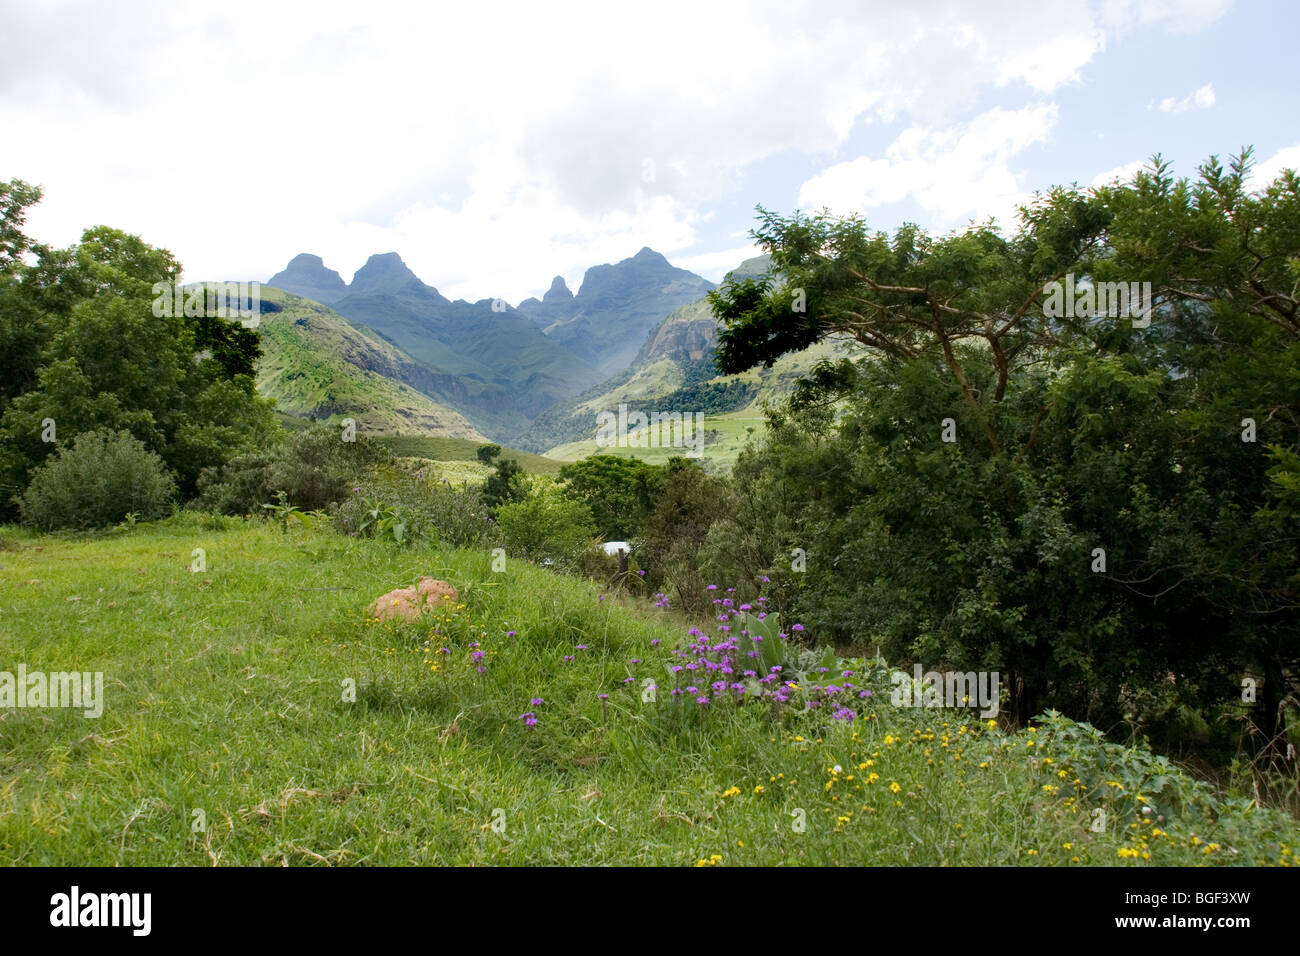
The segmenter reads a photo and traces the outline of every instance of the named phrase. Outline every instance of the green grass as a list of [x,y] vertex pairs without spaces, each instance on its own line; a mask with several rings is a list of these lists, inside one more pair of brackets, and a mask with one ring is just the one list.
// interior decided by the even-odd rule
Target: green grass
[[[477,449],[488,442],[481,440],[421,435],[399,435],[395,436],[381,436],[378,440],[399,457],[423,458],[435,461],[454,461],[477,462]],[[544,474],[557,474],[565,462],[512,448],[502,447],[502,457],[516,459],[525,471]]]
[[[307,527],[283,533],[268,524],[182,515],[159,524],[91,537],[46,537],[0,528],[0,669],[104,671],[107,702],[101,719],[68,710],[0,709],[0,864],[264,864],[722,864],[1115,864],[1287,862],[1298,838],[1294,821],[1235,802],[1223,803],[1213,820],[1199,812],[1162,809],[1167,819],[1136,825],[1133,797],[1105,782],[1132,780],[1124,766],[1095,766],[1054,743],[1048,728],[1008,736],[958,712],[896,709],[878,692],[865,718],[846,725],[820,711],[771,713],[765,706],[673,707],[665,670],[689,623],[638,598],[599,599],[599,586],[513,561],[493,574],[490,553],[442,550],[406,551]],[[364,607],[376,596],[423,574],[448,579],[461,591],[463,607],[402,627],[367,623]],[[638,688],[645,675],[661,679],[656,702],[644,702]],[[469,654],[473,640],[486,652],[486,674],[477,674]],[[195,547],[206,551],[206,572],[188,570]],[[1109,811],[1105,829],[1091,831],[1094,807]],[[356,681],[356,702],[343,700],[346,680]],[[539,718],[530,729],[518,717],[529,710]]]
[[[740,452],[750,438],[759,439],[766,430],[765,420],[761,412],[748,408],[735,412],[705,415],[705,440],[700,459],[716,470],[728,470],[735,464]],[[636,458],[658,465],[666,463],[670,458],[683,456],[689,449],[670,446],[656,447],[620,446],[600,447],[594,439],[560,445],[548,451],[547,456],[562,462],[573,461],[597,454]],[[629,441],[635,440],[640,429],[629,433]],[[650,441],[656,440],[651,433]]]

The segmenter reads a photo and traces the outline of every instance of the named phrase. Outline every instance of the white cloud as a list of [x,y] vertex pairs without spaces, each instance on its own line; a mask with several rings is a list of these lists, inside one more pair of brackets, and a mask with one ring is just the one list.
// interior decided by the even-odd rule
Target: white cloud
[[969,123],[938,130],[914,126],[904,131],[886,150],[883,158],[873,159],[865,156],[830,167],[804,183],[798,196],[801,208],[827,207],[839,214],[866,210],[910,198],[950,226],[969,219],[981,220],[993,215],[1005,229],[1015,225],[1015,207],[1030,198],[1009,166],[1010,158],[1035,143],[1046,140],[1057,119],[1057,106],[1047,103],[1012,111],[995,108],[982,114]]
[[670,257],[675,266],[689,270],[714,282],[720,282],[729,271],[733,270],[745,260],[762,255],[765,251],[757,246],[750,244],[744,246],[713,252],[683,257]]
[[1251,191],[1261,191],[1267,188],[1285,168],[1300,172],[1300,143],[1279,150],[1270,158],[1256,165],[1247,181],[1247,188]]
[[[902,118],[926,134],[894,160],[881,192],[916,194],[948,212],[1006,201],[1022,189],[1005,159],[1025,146],[1015,113],[986,112],[970,124],[975,139],[948,143],[943,134],[992,91],[1045,94],[1075,81],[1117,32],[1214,16],[1215,7],[1200,0],[1169,0],[1156,9],[1114,3],[1002,0],[967,8],[942,0],[864,4],[665,0],[653,7],[601,3],[408,5],[392,0],[203,4],[193,0],[90,6],[58,1],[5,8],[6,55],[0,62],[0,128],[6,129],[4,174],[44,184],[47,198],[30,216],[29,231],[45,242],[70,244],[85,226],[107,222],[175,251],[191,277],[268,277],[299,251],[317,252],[347,277],[370,253],[394,250],[445,294],[473,298],[539,295],[557,271],[573,278],[587,265],[624,258],[645,245],[692,259],[721,252],[700,243],[709,207],[732,196],[739,170],[792,151],[824,162],[863,121]],[[917,177],[937,167],[954,181],[928,184]],[[942,156],[974,154],[974,171]]]
[[1154,103],[1148,105],[1148,110],[1158,108],[1161,112],[1172,113],[1179,113],[1194,109],[1205,109],[1215,105],[1216,99],[1212,84],[1205,84],[1181,99],[1174,97],[1167,97],[1161,100],[1158,105]]
[[1090,183],[1090,187],[1095,188],[1117,181],[1121,184],[1128,184],[1133,178],[1146,164],[1146,160],[1134,160],[1098,174]]

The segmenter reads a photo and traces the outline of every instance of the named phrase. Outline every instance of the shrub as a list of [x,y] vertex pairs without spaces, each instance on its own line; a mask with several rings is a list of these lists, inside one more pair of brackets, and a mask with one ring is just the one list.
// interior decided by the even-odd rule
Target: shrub
[[222,467],[205,469],[198,481],[199,494],[193,506],[201,510],[237,514],[256,513],[280,491],[284,491],[289,502],[305,512],[336,508],[349,495],[349,490],[374,464],[388,461],[392,456],[383,446],[363,435],[357,435],[355,441],[343,441],[339,430],[322,424],[314,425],[289,435],[267,452],[246,452],[233,458]]
[[41,530],[95,528],[114,525],[130,513],[146,520],[164,515],[177,489],[161,458],[128,433],[99,429],[75,436],[70,445],[59,448],[55,456],[35,469],[31,480],[20,500],[20,509],[24,520]]
[[394,466],[382,466],[351,487],[349,497],[338,509],[335,525],[340,534],[383,537],[389,534],[400,543],[430,537],[456,547],[477,547],[496,532],[477,489],[456,487],[441,479],[427,477],[424,471],[410,472]]
[[497,512],[497,521],[505,540],[507,551],[533,560],[550,559],[562,564],[575,565],[595,543],[596,529],[590,510],[585,504],[565,497],[555,481],[541,476],[534,476],[526,485],[527,494],[524,500],[502,505]]

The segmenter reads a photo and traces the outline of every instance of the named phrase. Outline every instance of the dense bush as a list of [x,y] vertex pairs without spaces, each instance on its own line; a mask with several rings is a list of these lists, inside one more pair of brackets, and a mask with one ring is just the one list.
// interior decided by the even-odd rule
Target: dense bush
[[565,497],[556,481],[542,476],[533,476],[525,483],[526,495],[523,500],[502,505],[497,512],[497,519],[508,553],[534,560],[549,559],[561,565],[576,565],[596,543],[597,531],[589,508],[581,502]]
[[268,451],[250,451],[236,456],[222,466],[206,468],[199,477],[197,498],[193,504],[197,509],[232,514],[254,514],[278,492],[285,492],[289,503],[305,511],[334,509],[350,495],[350,490],[372,465],[390,460],[391,455],[381,444],[363,435],[357,435],[355,441],[344,441],[340,429],[314,423],[308,428],[289,434]]
[[25,521],[42,530],[95,528],[112,525],[130,514],[147,520],[166,514],[176,489],[161,458],[128,433],[101,429],[77,435],[70,445],[59,448],[55,455],[33,471],[32,478],[20,501],[21,514]]
[[480,547],[492,538],[496,529],[477,489],[456,486],[420,471],[412,472],[401,467],[385,465],[376,468],[350,488],[350,494],[339,508],[335,520],[335,528],[342,534],[376,537],[387,536],[399,541],[430,539],[458,547]]
[[675,605],[690,611],[700,611],[707,581],[702,559],[704,546],[712,525],[734,511],[735,503],[727,480],[710,475],[688,458],[671,459],[664,477],[655,494],[653,507],[644,521],[641,558],[648,570],[648,581],[654,586],[673,591]]

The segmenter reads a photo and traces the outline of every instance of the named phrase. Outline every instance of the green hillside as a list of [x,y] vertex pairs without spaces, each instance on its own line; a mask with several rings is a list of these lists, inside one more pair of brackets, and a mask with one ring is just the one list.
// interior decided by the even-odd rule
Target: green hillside
[[[621,403],[633,411],[702,412],[706,414],[706,441],[703,457],[721,467],[733,464],[746,439],[764,431],[763,405],[785,399],[798,383],[819,361],[854,352],[855,345],[846,339],[830,339],[802,351],[783,356],[770,368],[757,367],[739,375],[718,376],[712,360],[717,340],[717,324],[706,296],[675,308],[651,331],[630,367],[575,398],[546,410],[523,432],[513,437],[515,444],[563,460],[575,460],[598,451],[658,461],[682,452],[675,448],[599,448],[594,440],[600,411],[616,412]],[[760,256],[745,261],[729,274],[734,277],[761,275],[769,267],[769,256]]]
[[408,433],[483,441],[483,435],[461,414],[379,371],[410,360],[385,342],[348,322],[323,305],[271,287],[263,287],[260,332],[263,355],[258,367],[257,383],[260,394],[275,399],[280,411],[298,417],[332,421],[353,418],[361,430],[376,433]]
[[[422,435],[383,436],[379,441],[400,457],[422,458],[441,462],[460,461],[477,463],[477,449],[484,444],[483,440]],[[563,465],[561,461],[513,448],[503,447],[501,457],[514,459],[528,472],[547,474],[557,473]]]

